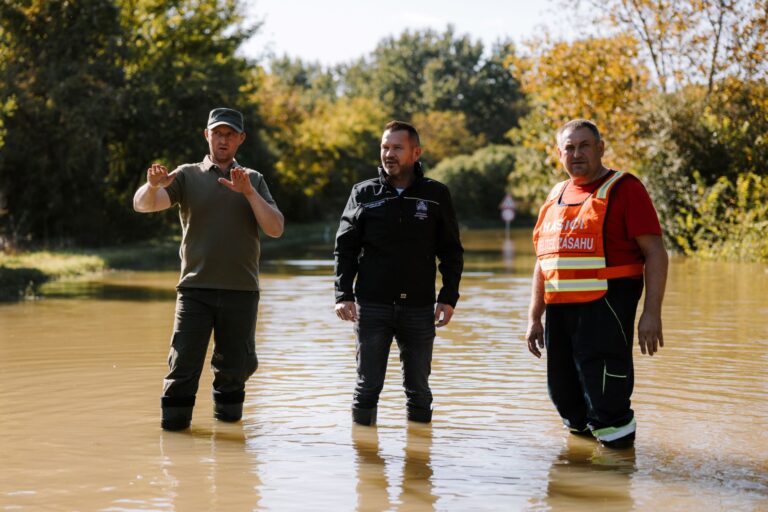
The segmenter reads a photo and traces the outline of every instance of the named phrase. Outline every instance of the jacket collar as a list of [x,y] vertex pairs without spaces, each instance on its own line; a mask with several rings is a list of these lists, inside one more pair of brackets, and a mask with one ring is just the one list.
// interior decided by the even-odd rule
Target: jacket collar
[[[414,180],[411,186],[412,186],[423,179],[424,175],[423,167],[421,161],[414,162]],[[384,185],[389,185],[386,172],[382,166],[378,166],[378,170],[380,183]]]

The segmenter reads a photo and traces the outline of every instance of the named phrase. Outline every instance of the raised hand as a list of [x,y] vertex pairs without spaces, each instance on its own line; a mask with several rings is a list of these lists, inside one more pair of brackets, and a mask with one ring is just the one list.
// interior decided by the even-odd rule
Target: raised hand
[[161,164],[153,163],[147,170],[147,182],[150,188],[155,189],[162,187],[166,187],[172,183],[176,175],[175,171],[169,174],[166,167],[162,166]]
[[236,167],[231,170],[231,181],[224,178],[219,178],[218,182],[222,184],[231,190],[246,195],[256,192],[252,185],[247,172],[243,167]]

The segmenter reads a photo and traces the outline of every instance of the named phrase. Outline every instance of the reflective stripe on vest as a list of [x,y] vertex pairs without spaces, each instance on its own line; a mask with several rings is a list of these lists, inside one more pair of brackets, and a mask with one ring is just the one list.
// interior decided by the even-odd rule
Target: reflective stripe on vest
[[568,181],[562,182],[554,186],[540,212],[533,236],[536,253],[544,279],[544,298],[546,303],[563,303],[586,302],[601,298],[608,290],[608,279],[643,275],[643,264],[637,264],[606,267],[603,231],[611,189],[626,173],[613,171],[611,175],[582,203],[575,205],[559,204]]

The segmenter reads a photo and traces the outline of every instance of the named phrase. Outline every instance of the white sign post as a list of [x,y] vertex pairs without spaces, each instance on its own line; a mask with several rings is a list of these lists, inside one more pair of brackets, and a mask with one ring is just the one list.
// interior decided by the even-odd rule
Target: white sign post
[[506,194],[503,200],[499,205],[499,209],[501,210],[501,217],[505,224],[505,235],[507,235],[509,231],[509,227],[511,222],[515,216],[515,204],[510,194]]

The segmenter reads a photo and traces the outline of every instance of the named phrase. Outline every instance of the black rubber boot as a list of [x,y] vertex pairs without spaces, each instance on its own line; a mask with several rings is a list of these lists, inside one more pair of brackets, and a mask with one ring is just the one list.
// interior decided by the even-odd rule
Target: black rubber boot
[[432,409],[421,409],[408,407],[407,412],[407,417],[408,421],[423,423],[430,423],[432,418]]
[[169,407],[162,407],[162,413],[161,426],[163,430],[172,431],[178,431],[186,429],[190,426],[192,417],[193,407],[191,406],[173,406]]
[[358,424],[367,426],[371,426],[376,424],[377,416],[377,407],[369,409],[352,408],[352,417],[354,422]]
[[225,392],[220,392],[213,389],[214,413],[214,417],[220,421],[233,422],[239,421],[242,418],[243,404],[245,396],[245,391]]
[[218,420],[228,422],[238,422],[242,417],[243,403],[224,404],[222,403],[214,403],[214,417]]
[[165,430],[174,431],[183,430],[189,427],[191,422],[193,408],[195,404],[196,396],[161,396],[161,408],[162,412],[161,423],[161,427]]

